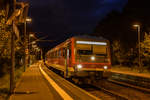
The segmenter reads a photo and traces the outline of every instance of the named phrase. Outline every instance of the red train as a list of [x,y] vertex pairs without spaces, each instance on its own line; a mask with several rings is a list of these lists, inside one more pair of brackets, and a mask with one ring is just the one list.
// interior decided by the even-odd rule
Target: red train
[[68,39],[64,42],[55,47],[47,52],[46,57],[46,64],[52,68],[57,70],[67,78],[79,77],[95,78],[102,78],[104,74],[107,75],[106,73],[109,72],[109,71],[111,67],[110,46],[109,41],[103,38],[99,38],[86,36],[76,36],[78,37],[73,37]]

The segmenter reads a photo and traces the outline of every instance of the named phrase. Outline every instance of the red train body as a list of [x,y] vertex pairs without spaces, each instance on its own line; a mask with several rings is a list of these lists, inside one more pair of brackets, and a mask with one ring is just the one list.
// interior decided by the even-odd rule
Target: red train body
[[110,48],[109,41],[105,39],[101,38],[85,37],[72,37],[54,48],[48,51],[46,55],[46,64],[51,67],[59,71],[66,77],[93,77],[91,76],[98,77],[102,77],[107,71],[108,73],[111,67]]

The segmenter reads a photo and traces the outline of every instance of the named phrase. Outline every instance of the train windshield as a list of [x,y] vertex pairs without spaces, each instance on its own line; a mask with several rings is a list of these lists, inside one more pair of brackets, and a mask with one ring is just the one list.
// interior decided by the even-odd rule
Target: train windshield
[[107,46],[103,45],[97,45],[83,44],[78,44],[76,45],[77,51],[77,55],[92,55],[103,56],[107,56]]
[[82,50],[78,49],[77,52],[77,54],[82,55],[92,55],[92,50]]
[[[107,48],[107,44],[104,42],[92,42],[82,41],[84,42],[79,42],[77,43],[76,41],[76,60],[82,62],[92,62],[101,63],[108,62],[107,59],[108,59],[108,55],[107,51],[108,52]],[[94,59],[96,60],[91,60],[92,55],[93,56],[95,57]]]

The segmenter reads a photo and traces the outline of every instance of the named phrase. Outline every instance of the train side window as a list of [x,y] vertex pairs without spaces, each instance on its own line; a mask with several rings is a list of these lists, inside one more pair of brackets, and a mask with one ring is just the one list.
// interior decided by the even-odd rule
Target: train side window
[[58,52],[59,57],[61,57],[61,49],[59,49]]
[[57,59],[59,56],[59,50],[57,50]]
[[51,56],[53,59],[53,52],[51,52]]
[[58,51],[56,49],[55,53],[57,59],[58,56]]
[[66,57],[66,50],[67,49],[63,48],[63,57]]
[[57,59],[57,51],[55,51],[55,56]]
[[71,46],[69,44],[68,48],[69,52],[69,59],[71,56]]
[[53,59],[53,52],[51,52],[51,56]]
[[56,51],[56,59],[58,56],[58,51]]
[[53,50],[53,59],[55,56],[55,52]]
[[51,53],[51,59],[53,56],[51,51]]
[[51,57],[51,54],[49,52],[48,57]]
[[54,51],[54,59],[56,56],[56,51]]
[[61,53],[61,57],[63,57],[63,48],[60,49]]
[[69,48],[69,58],[71,58],[71,48]]

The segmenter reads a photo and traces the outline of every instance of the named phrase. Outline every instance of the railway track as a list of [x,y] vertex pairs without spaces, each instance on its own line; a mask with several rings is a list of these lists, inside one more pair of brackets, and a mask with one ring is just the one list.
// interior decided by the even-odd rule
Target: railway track
[[111,93],[109,94],[112,95],[117,98],[115,99],[118,100],[150,100],[149,97],[150,99],[150,93],[146,92],[142,92],[145,90],[140,90],[135,87],[134,88],[130,86],[125,85],[125,84],[110,80],[103,80],[98,82],[97,82],[93,84],[95,86],[99,88],[105,92],[107,93]]
[[[150,100],[149,97],[150,99],[150,94],[149,90],[147,91],[141,87],[140,89],[139,87],[132,85],[128,84],[124,82],[120,82],[116,80],[110,79],[106,80],[105,78],[105,80],[101,80],[97,82],[95,82],[92,84],[82,84],[84,85],[74,84],[76,85],[90,93],[94,95],[103,100]],[[72,79],[70,82],[74,83],[73,82]]]
[[[127,98],[125,96],[121,95],[116,92],[106,89],[102,87],[97,87],[93,85],[89,84],[80,84],[74,83],[74,81],[73,80],[69,80],[70,82],[85,90],[90,93],[96,96],[97,97],[102,99],[103,100],[127,100]],[[55,73],[61,76],[61,75],[57,73],[54,71]],[[48,68],[51,70],[53,69]]]
[[112,91],[99,86],[100,87],[89,84],[81,84],[83,85],[78,85],[79,87],[94,95],[97,96],[97,97],[102,99],[103,100],[128,100],[128,98],[126,98],[126,97],[122,95],[117,93],[117,92]]
[[115,80],[111,79],[107,80],[112,83],[117,84],[122,86],[131,88],[135,89],[139,91],[141,91],[145,93],[149,93],[150,95],[150,89],[149,88],[145,88],[138,86],[125,82]]
[[126,75],[128,74],[123,74],[113,73],[110,79],[125,83],[135,86],[140,87],[144,89],[144,88],[149,89],[150,89],[150,79],[145,77],[136,76]]

